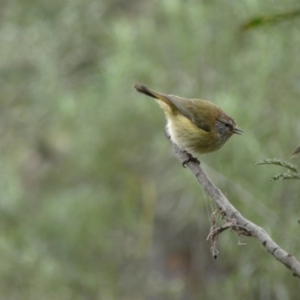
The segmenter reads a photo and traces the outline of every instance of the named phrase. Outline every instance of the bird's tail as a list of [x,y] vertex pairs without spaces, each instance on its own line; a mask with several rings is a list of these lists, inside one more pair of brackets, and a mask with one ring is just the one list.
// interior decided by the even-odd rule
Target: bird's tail
[[156,92],[140,84],[136,83],[135,82],[134,87],[138,92],[139,92],[146,95],[160,100],[170,105],[170,101],[167,97],[167,96],[158,92]]
[[178,111],[178,110],[169,98],[170,96],[171,95],[166,95],[152,90],[144,86],[137,83],[135,83],[134,86],[137,91],[148,96],[155,98],[157,102],[167,115],[172,115],[176,112]]

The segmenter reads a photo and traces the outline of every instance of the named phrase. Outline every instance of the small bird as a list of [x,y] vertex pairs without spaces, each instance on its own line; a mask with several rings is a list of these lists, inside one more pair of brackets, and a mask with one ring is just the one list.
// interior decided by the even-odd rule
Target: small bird
[[134,86],[137,91],[151,97],[155,98],[157,102],[164,112],[167,120],[167,130],[170,136],[171,141],[187,152],[189,159],[183,162],[183,166],[190,161],[195,161],[201,163],[192,155],[208,153],[215,151],[222,147],[229,138],[234,134],[241,134],[244,132],[237,127],[235,121],[220,108],[211,102],[204,100],[182,98],[178,96],[156,92],[142,85],[136,83]]

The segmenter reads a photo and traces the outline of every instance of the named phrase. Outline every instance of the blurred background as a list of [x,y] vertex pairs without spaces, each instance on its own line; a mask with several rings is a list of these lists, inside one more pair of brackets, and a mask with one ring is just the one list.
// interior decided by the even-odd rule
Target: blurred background
[[243,215],[264,228],[280,246],[299,258],[299,181],[269,182],[270,177],[282,171],[280,167],[254,165],[262,158],[275,157],[288,160],[291,152],[300,142],[299,106],[300,88],[300,16],[261,26],[245,26],[253,17],[291,12],[299,8],[299,1],[259,1],[183,0],[149,1],[125,0],[7,1],[0,2],[0,83],[1,87],[0,118],[0,257],[0,299],[120,299],[124,300],[215,299],[296,299],[299,294],[299,281],[254,239],[242,237],[242,247],[235,232],[226,231],[218,239],[219,258],[215,260],[211,257],[210,244],[206,239],[210,228],[210,216],[215,207],[189,171],[182,167],[164,135],[164,114],[153,100],[137,93],[132,87],[135,81],[161,92],[211,100],[232,116],[244,131],[243,136],[235,136],[218,152],[201,157],[202,165],[209,176]]

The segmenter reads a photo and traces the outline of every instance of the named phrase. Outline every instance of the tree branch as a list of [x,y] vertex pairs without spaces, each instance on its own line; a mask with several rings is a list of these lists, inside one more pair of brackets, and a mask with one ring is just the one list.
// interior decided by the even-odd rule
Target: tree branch
[[[211,231],[208,238],[213,238],[212,243],[215,243],[216,234],[220,233],[229,227],[234,230],[240,235],[252,236],[258,239],[265,249],[279,261],[292,271],[294,276],[300,277],[300,262],[292,255],[288,253],[272,240],[272,238],[266,233],[264,229],[258,226],[244,217],[242,215],[228,200],[224,195],[207,176],[197,162],[191,161],[184,164],[190,169],[204,189],[216,204],[225,220],[226,220],[228,224],[219,228],[213,227],[213,232]],[[189,155],[175,144],[171,142],[174,150],[182,162],[183,162],[189,159]],[[167,136],[170,140],[169,134],[165,131]],[[212,255],[216,255],[215,251]]]

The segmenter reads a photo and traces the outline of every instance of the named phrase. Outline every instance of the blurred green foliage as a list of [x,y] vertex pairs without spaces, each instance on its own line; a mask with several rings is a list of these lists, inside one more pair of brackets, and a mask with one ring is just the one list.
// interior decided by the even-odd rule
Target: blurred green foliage
[[0,256],[0,281],[1,299],[216,299],[270,299],[297,299],[299,284],[289,271],[276,261],[253,239],[245,239],[248,245],[241,247],[234,233],[225,232],[219,240],[220,257],[215,262],[211,256],[207,238],[210,217],[213,207],[188,170],[181,167],[163,133],[164,117],[155,102],[136,93],[132,86],[137,81],[159,91],[189,97],[197,97],[214,101],[233,117],[245,133],[234,137],[218,152],[200,158],[210,177],[245,216],[266,229],[282,248],[299,257],[299,186],[298,181],[268,182],[276,167],[263,168],[255,166],[255,162],[266,157],[288,158],[290,152],[300,141],[299,113],[300,79],[299,34],[300,18],[243,33],[238,29],[247,20],[257,15],[276,14],[298,8],[298,1],[198,1],[194,0],[138,1],[130,0],[98,1],[94,0],[78,1],[12,1],[0,2],[0,78],[1,88],[0,133],[1,139]]
[[283,172],[276,175],[271,178],[272,181],[278,180],[291,179],[300,179],[300,174],[296,165],[292,164],[289,162],[274,158],[270,159],[264,159],[257,163],[255,164],[260,165],[277,165],[283,167],[287,169],[286,172]]
[[292,10],[294,11],[276,14],[261,16],[255,17],[245,22],[241,28],[243,30],[247,30],[262,26],[278,24],[276,23],[284,21],[289,21],[294,18],[299,18],[300,14],[300,10]]

